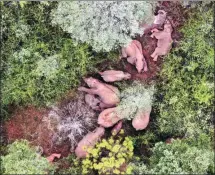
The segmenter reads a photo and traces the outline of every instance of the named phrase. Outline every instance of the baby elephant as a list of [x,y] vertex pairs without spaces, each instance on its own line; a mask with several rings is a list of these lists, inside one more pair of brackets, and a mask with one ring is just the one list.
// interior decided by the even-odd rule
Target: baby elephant
[[75,153],[78,158],[85,158],[87,155],[87,149],[90,148],[94,147],[97,141],[99,141],[100,138],[104,135],[105,131],[106,130],[102,127],[100,127],[96,128],[93,132],[88,133],[78,144],[78,145],[75,150]]
[[144,32],[144,34],[146,34],[150,33],[151,30],[155,28],[160,28],[158,29],[162,28],[163,25],[166,19],[167,14],[168,13],[163,10],[159,10],[157,15],[155,17],[154,15],[154,20],[153,24],[150,25],[145,27]]
[[138,72],[139,73],[141,73],[142,70],[146,71],[144,72],[148,71],[148,69],[147,64],[143,55],[141,43],[139,41],[135,40],[133,40],[127,47],[123,47],[122,50],[122,57],[127,57],[127,60],[130,64],[135,65]]
[[100,72],[99,73],[106,82],[111,82],[120,81],[124,79],[126,80],[131,78],[131,75],[128,73],[126,73],[122,71],[110,70],[106,70],[108,71]]
[[154,37],[159,40],[157,42],[157,47],[154,52],[153,52],[151,56],[153,59],[153,61],[157,61],[158,56],[165,55],[169,52],[172,46],[172,42],[173,42],[171,35],[171,34],[173,30],[171,25],[169,21],[167,20],[164,26],[164,30],[162,31],[160,31],[157,29],[150,30],[153,32],[151,36],[152,38]]
[[101,110],[99,104],[100,106],[100,102],[101,102],[97,97],[96,99],[95,95],[87,94],[85,96],[85,100],[86,104],[87,104],[94,110],[100,111]]
[[78,89],[79,91],[83,91],[88,93],[89,94],[94,95],[98,95],[99,97],[99,101],[100,101],[99,105],[101,109],[112,107],[116,106],[120,101],[119,96],[120,96],[120,92],[119,91],[116,87],[103,83],[98,80],[91,77],[89,78],[85,78],[84,80],[90,88],[80,87]]

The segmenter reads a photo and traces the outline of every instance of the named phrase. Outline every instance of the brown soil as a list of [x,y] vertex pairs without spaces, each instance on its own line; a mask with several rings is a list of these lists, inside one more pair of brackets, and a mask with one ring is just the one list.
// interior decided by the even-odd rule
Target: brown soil
[[[47,112],[43,109],[42,109],[39,111],[35,110],[34,107],[30,107],[26,109],[17,109],[14,114],[9,121],[6,122],[6,127],[8,139],[9,142],[13,141],[16,139],[21,139],[34,140],[36,136],[37,138],[37,133],[35,132],[42,121],[43,115],[47,114],[45,113]],[[34,133],[32,131],[33,129]]]
[[[125,70],[127,72],[131,74],[131,80],[139,80],[148,82],[156,78],[156,76],[158,73],[160,69],[161,60],[158,60],[158,62],[154,62],[147,51],[146,50],[148,49],[144,49],[144,46],[143,48],[143,54],[146,60],[148,66],[148,70],[147,72],[139,73],[137,71],[135,67],[135,66],[132,65],[128,63],[126,63]],[[150,47],[150,48],[154,48],[152,47],[154,46]],[[148,44],[149,45],[144,45],[146,46],[150,45]]]
[[58,146],[52,144],[52,131],[47,128],[47,125],[45,121],[43,121],[44,117],[48,114],[48,109],[37,109],[32,106],[28,106],[30,107],[17,109],[12,116],[10,120],[5,123],[5,126],[7,138],[9,143],[13,142],[17,139],[25,139],[29,141],[32,145],[36,146],[40,146],[43,148],[43,152],[45,156],[49,156],[53,153],[61,153],[63,157],[64,156],[67,156],[70,152],[69,142]]

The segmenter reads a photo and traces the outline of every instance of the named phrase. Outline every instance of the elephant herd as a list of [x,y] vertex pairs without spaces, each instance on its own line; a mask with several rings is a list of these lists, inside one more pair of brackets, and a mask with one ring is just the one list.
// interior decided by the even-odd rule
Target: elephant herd
[[[93,147],[99,139],[103,136],[105,132],[105,128],[114,126],[112,130],[115,134],[121,129],[123,116],[119,116],[121,115],[116,112],[116,107],[120,102],[120,92],[118,88],[106,83],[104,83],[94,78],[90,77],[88,78],[84,78],[85,83],[87,84],[88,88],[84,87],[79,87],[78,90],[86,93],[85,97],[85,101],[92,109],[100,112],[98,119],[98,123],[100,126],[93,131],[87,134],[78,144],[75,150],[75,153],[78,158],[86,157],[87,153],[86,148],[89,147]],[[172,26],[170,22],[167,18],[167,13],[163,10],[159,10],[157,15],[155,16],[154,23],[145,28],[144,33],[145,34],[151,33],[151,37],[157,39],[157,46],[155,50],[151,55],[153,61],[157,61],[158,57],[165,55],[170,51],[171,47],[173,41],[171,35],[173,31]],[[134,39],[128,46],[122,47],[120,59],[125,58],[127,59],[127,62],[135,66],[138,73],[146,72],[148,71],[148,67],[142,51],[142,46],[140,42]],[[105,82],[112,82],[124,80],[127,80],[131,78],[131,74],[118,70],[107,70],[99,73]],[[149,122],[150,110],[147,114],[139,113],[135,116],[132,122],[133,127],[137,130],[141,130],[146,128]],[[162,26],[164,30],[160,30]]]

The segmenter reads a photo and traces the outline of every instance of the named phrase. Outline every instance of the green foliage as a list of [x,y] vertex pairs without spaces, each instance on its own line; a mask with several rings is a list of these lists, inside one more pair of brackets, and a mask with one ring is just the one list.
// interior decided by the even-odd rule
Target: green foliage
[[185,7],[188,5],[192,8],[198,7],[200,5],[210,5],[212,1],[192,1],[184,0],[182,5]]
[[132,140],[135,146],[138,142],[142,142],[140,143],[145,144],[147,145],[151,143],[153,139],[154,141],[156,138],[155,134],[149,131],[146,131],[146,133],[137,135],[138,136],[132,137]]
[[1,156],[2,161],[3,173],[6,174],[47,174],[49,171],[53,173],[55,167],[49,163],[47,159],[41,156],[35,152],[35,150],[30,147],[28,142],[26,140],[22,140],[20,141],[16,141],[8,146],[8,154],[5,156]]
[[147,22],[151,21],[152,13],[152,4],[148,2],[143,2],[109,1],[91,1],[87,2],[79,1],[74,1],[72,2],[59,2],[57,9],[53,11],[53,24],[57,24],[62,27],[63,30],[71,34],[72,38],[76,40],[76,41],[85,42],[93,47],[94,50],[99,51],[109,51],[116,48],[127,44],[131,41],[131,37],[133,37],[137,34],[143,34],[143,29],[140,28],[140,22]]
[[123,138],[122,135],[124,132],[122,129],[119,136],[117,137],[112,135],[108,140],[104,139],[100,142],[96,144],[94,148],[86,148],[86,149],[88,153],[87,158],[82,161],[82,174],[86,174],[95,171],[99,173],[97,174],[130,174],[132,170],[130,166],[128,164],[131,159],[133,156],[133,144],[130,138],[128,137]]
[[68,168],[64,168],[58,169],[60,170],[56,173],[59,174],[73,174],[71,175],[75,174],[74,175],[78,174],[76,175],[82,174],[81,164],[81,160],[76,158],[75,154],[71,154],[67,157],[65,157],[57,162],[60,165],[69,165],[69,167]]
[[131,137],[135,150],[141,149],[142,145],[143,146],[146,148],[152,147],[153,143],[155,143],[158,139],[156,135],[152,131],[148,130],[146,132],[142,133],[140,133],[132,137]]
[[[127,44],[137,34],[142,34],[143,30],[139,28],[139,22],[149,22],[152,12],[152,6],[146,2],[41,2],[23,2],[0,2],[2,15],[1,27],[2,59],[2,100],[4,107],[13,104],[24,105],[28,104],[45,105],[51,104],[73,88],[78,86],[82,77],[87,73],[100,70],[96,65],[116,57],[116,52],[104,53],[96,53],[95,51],[108,51]],[[141,153],[141,161],[134,164],[134,174],[167,174],[171,173],[198,174],[214,173],[214,153],[212,149],[213,141],[207,134],[211,124],[213,107],[214,55],[213,45],[214,39],[212,7],[202,8],[197,5],[192,11],[188,20],[181,30],[184,36],[178,47],[172,50],[170,54],[165,58],[160,81],[156,89],[156,96],[160,98],[157,102],[159,113],[157,117],[157,121],[154,125],[158,126],[160,132],[147,130],[144,134],[140,133],[132,138],[112,136],[108,139],[104,139],[93,148],[89,149],[87,158],[82,160],[70,156],[65,160],[71,162],[71,167],[66,170],[61,169],[59,173],[82,174],[90,173],[95,174],[131,174],[132,168],[130,163],[133,157],[133,152],[135,148],[145,149],[148,154],[149,147],[153,147],[151,157]],[[49,115],[51,124],[50,129],[58,130],[57,139],[64,141],[69,138],[73,149],[80,138],[87,132],[88,127],[93,128],[94,124],[90,116],[95,116],[87,108],[81,107],[81,103],[70,103],[62,109],[53,109]],[[27,141],[18,141],[8,146],[8,154],[1,157],[1,163],[3,168],[0,173],[11,174],[38,174],[53,173],[55,168],[44,158],[37,154],[29,145]],[[138,110],[151,110],[153,100],[154,88],[139,84],[129,84],[132,82],[118,82],[113,84],[120,86],[121,94],[121,102],[117,108],[119,113],[127,119],[131,120]],[[192,137],[175,140],[170,144],[161,142],[154,144],[163,133],[169,135],[183,135]],[[51,24],[58,24],[63,30],[57,27]],[[7,149],[1,147],[2,153]],[[70,122],[67,121],[68,117],[72,118]],[[90,115],[85,117],[82,113]],[[51,11],[53,14],[50,18]]]
[[144,86],[143,84],[138,83],[134,83],[129,87],[128,87],[122,91],[120,96],[121,100],[119,105],[117,107],[117,113],[120,113],[120,115],[129,120],[130,120],[136,115],[137,111],[141,110],[142,111],[150,111],[151,109],[154,91],[154,90],[153,86],[149,87]]
[[169,55],[165,57],[163,68],[161,72],[161,82],[157,89],[158,95],[161,97],[159,103],[160,116],[158,116],[158,121],[157,125],[159,126],[161,132],[166,134],[181,135],[185,134],[192,135],[195,133],[200,133],[203,131],[207,131],[211,122],[212,116],[214,92],[213,94],[214,82],[214,50],[213,45],[214,41],[213,28],[213,8],[205,9],[201,7],[193,9],[190,17],[181,30],[184,36],[178,47],[172,50],[172,51]]
[[[133,141],[134,149],[134,155],[137,156],[137,160],[135,161],[135,165],[139,164],[140,162],[149,163],[149,158],[151,154],[151,149],[157,141],[160,141],[160,138],[154,133],[154,129],[151,129],[151,128],[144,131],[139,132],[138,135],[136,132],[135,135],[131,137],[132,143]],[[133,159],[132,161],[134,161]]]
[[193,139],[173,140],[172,144],[167,144],[162,142],[156,143],[152,150],[152,155],[150,158],[150,164],[148,167],[143,163],[136,164],[135,169],[134,167],[134,172],[138,174],[195,174],[205,174],[209,173],[214,174],[214,153],[212,147],[207,147],[211,144],[205,142],[211,142],[209,137],[205,134],[201,134],[197,139]]
[[109,57],[112,53],[104,55],[102,54],[96,54],[85,44],[78,45],[73,43],[72,39],[59,28],[51,26],[51,22],[50,15],[51,11],[57,3],[53,2],[48,5],[44,3],[36,2],[26,2],[23,7],[16,3],[6,4],[2,7],[3,21],[2,20],[3,38],[2,56],[3,66],[3,76],[2,99],[4,106],[12,103],[19,104],[24,104],[49,105],[61,97],[65,93],[71,89],[76,87],[80,84],[81,77],[85,75],[88,70],[93,70],[97,62],[95,61],[98,59],[103,61]]
[[149,171],[147,166],[142,162],[134,162],[136,163],[131,163],[132,168],[133,166],[133,170],[132,174],[137,175],[149,174],[148,173]]

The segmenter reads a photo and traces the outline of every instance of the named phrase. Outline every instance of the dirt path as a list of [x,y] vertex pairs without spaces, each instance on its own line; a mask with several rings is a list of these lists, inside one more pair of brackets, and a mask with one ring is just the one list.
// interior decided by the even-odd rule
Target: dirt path
[[[141,37],[139,35],[136,39],[142,44],[143,54],[146,60],[149,69],[148,72],[143,72],[145,73],[138,74],[134,66],[133,66],[126,62],[125,71],[129,72],[132,76],[131,80],[140,80],[148,82],[156,79],[156,77],[159,73],[164,59],[161,57],[159,57],[157,62],[154,62],[150,56],[154,51],[156,47],[158,41],[154,38],[150,38],[150,34],[146,34]],[[177,46],[179,41],[182,37],[182,36],[179,31],[180,28],[186,20],[186,16],[187,10],[180,5],[179,2],[160,2],[160,6],[156,8],[155,14],[156,14],[158,10],[163,10],[167,12],[167,19],[169,19],[172,25],[173,29],[172,37],[174,42],[173,44],[173,48]]]

